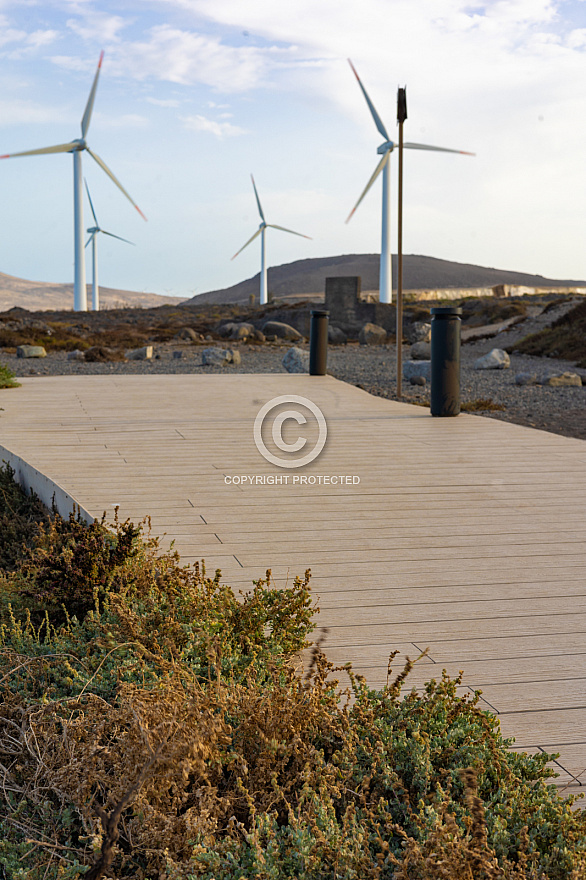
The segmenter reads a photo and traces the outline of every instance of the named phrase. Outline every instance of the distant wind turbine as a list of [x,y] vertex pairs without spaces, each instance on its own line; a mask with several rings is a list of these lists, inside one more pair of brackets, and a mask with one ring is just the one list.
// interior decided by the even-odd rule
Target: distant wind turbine
[[119,181],[98,155],[91,151],[85,139],[88,131],[92,114],[104,52],[102,52],[99,61],[96,73],[81,122],[81,138],[73,140],[69,143],[17,153],[2,155],[0,159],[24,156],[58,153],[72,153],[74,169],[74,255],[75,267],[74,290],[74,311],[87,311],[87,298],[85,274],[84,249],[82,168],[81,155],[85,149],[122,192],[145,220],[145,216]]
[[[397,146],[391,139],[351,61],[348,59],[364,96],[378,131],[386,140],[377,148],[377,153],[383,155],[360,197],[345,222],[349,221],[381,172],[382,172],[382,221],[379,290],[379,298],[381,302],[388,303],[392,302],[392,284],[389,213],[390,209],[390,190],[389,161],[391,152]],[[472,155],[476,154],[463,151],[409,142],[402,144],[405,148]]]
[[90,237],[86,243],[86,249],[90,243],[92,244],[92,308],[95,312],[99,310],[98,264],[97,253],[97,237],[99,232],[132,245],[133,243],[121,237],[102,229],[99,225],[87,182],[85,180],[85,185],[92,214],[95,222],[95,226],[88,228],[86,232],[90,233]]
[[253,175],[251,173],[251,177],[259,213],[262,221],[257,231],[240,249],[231,259],[235,259],[250,243],[260,235],[261,237],[261,261],[260,284],[260,304],[263,305],[268,302],[267,289],[267,276],[265,246],[265,231],[268,227],[273,228],[312,240],[311,237],[302,234],[275,224],[268,224],[265,219],[258,194]]

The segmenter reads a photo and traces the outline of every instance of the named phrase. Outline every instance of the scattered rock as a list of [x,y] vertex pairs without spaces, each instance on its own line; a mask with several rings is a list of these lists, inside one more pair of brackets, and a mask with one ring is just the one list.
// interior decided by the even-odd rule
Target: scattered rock
[[290,373],[309,373],[309,352],[301,349],[297,347],[293,347],[287,351],[282,361],[283,367]]
[[431,361],[406,361],[403,365],[403,377],[407,380],[411,381],[412,377],[423,377],[428,383],[431,379]]
[[251,324],[246,322],[242,322],[234,325],[234,327],[230,336],[231,339],[246,339],[255,332],[255,327]]
[[426,380],[425,376],[421,375],[412,375],[409,380],[412,386],[422,386],[422,387],[426,386]]
[[341,328],[335,325],[328,325],[328,342],[331,344],[346,344],[347,340],[347,336]]
[[366,323],[361,329],[359,335],[359,341],[361,345],[381,345],[385,343],[387,339],[387,332],[383,327],[370,323]]
[[103,346],[93,346],[85,351],[85,361],[90,362],[125,362],[126,360],[123,352]]
[[232,321],[230,321],[225,323],[218,327],[216,331],[217,335],[223,338],[227,338],[231,336],[234,330],[238,329],[238,324]]
[[262,331],[258,329],[254,329],[254,331],[248,336],[247,341],[254,341],[258,343],[263,343],[266,341],[266,337]]
[[183,351],[181,351],[175,350],[177,351],[173,351],[172,354],[173,359],[181,359],[183,356]]
[[420,342],[429,343],[431,340],[431,324],[423,322],[414,322],[406,327],[404,334],[407,341],[412,344]]
[[126,357],[130,360],[147,360],[152,359],[153,355],[153,345],[148,345],[146,346],[132,350],[126,352]]
[[431,356],[431,343],[424,341],[420,341],[413,344],[410,349],[410,357],[414,360],[430,360]]
[[191,328],[187,327],[183,327],[175,336],[175,340],[179,341],[183,341],[199,342],[201,339],[201,335],[199,334]]
[[67,357],[67,361],[85,361],[85,352],[76,348],[75,350],[68,352]]
[[525,385],[534,385],[538,384],[538,380],[537,373],[533,372],[520,372],[515,375],[515,384],[522,386]]
[[17,347],[16,354],[18,358],[42,358],[46,357],[46,351],[43,346],[39,346],[23,344]]
[[294,341],[302,339],[302,334],[290,325],[283,322],[273,321],[268,321],[263,326],[262,331],[267,337],[270,335],[283,339]]
[[209,348],[202,351],[202,365],[215,365],[222,366],[228,364],[240,365],[241,361],[241,356],[239,351],[235,351],[231,349]]
[[581,377],[577,374],[567,371],[560,374],[547,374],[542,377],[541,384],[545,386],[556,387],[581,387],[582,383]]
[[508,353],[501,349],[495,348],[485,355],[477,359],[473,365],[473,369],[477,370],[500,369],[506,369],[510,367],[510,359]]

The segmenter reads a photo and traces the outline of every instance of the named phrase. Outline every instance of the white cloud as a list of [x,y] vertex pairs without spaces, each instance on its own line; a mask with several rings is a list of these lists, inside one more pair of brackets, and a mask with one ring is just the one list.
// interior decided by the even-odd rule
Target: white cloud
[[[195,115],[193,116],[181,117],[181,119],[187,129],[210,133],[220,138],[227,136],[235,136],[245,134],[245,130],[228,122],[218,122],[207,118],[201,115]],[[221,115],[225,117],[226,113]]]
[[0,99],[0,118],[2,127],[13,125],[31,125],[52,123],[63,115],[61,110],[50,106],[37,104],[31,101],[26,100],[8,99]]
[[152,97],[147,97],[146,101],[156,106],[168,108],[175,108],[180,106],[179,100],[173,99],[160,99]]
[[87,9],[77,18],[68,19],[66,24],[71,31],[84,40],[106,44],[119,41],[121,32],[130,22],[117,15],[111,15]]

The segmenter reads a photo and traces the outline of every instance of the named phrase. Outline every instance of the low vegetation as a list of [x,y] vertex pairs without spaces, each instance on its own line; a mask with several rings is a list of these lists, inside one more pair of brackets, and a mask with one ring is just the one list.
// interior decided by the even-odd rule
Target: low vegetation
[[[376,692],[349,668],[334,669],[323,652],[323,632],[308,653],[308,641],[315,619],[308,574],[279,591],[269,573],[240,597],[202,565],[183,567],[175,553],[161,553],[147,524],[63,521],[16,488],[9,468],[0,473],[0,526],[12,529],[0,549],[0,876],[9,880],[132,878],[136,880],[335,880],[473,880],[576,880],[586,872],[586,816],[560,798],[548,782],[547,755],[527,756],[508,751],[495,718],[479,708],[477,696],[460,695],[455,681],[444,675],[419,693],[408,689],[409,663]],[[303,671],[298,658],[305,651],[308,660]]]
[[0,364],[0,389],[5,389],[9,388],[20,387],[20,383],[16,381],[15,374],[5,365]]
[[506,407],[503,405],[496,402],[491,398],[478,398],[473,400],[464,402],[461,405],[461,412],[476,412],[499,411],[505,411]]
[[510,349],[523,354],[539,356],[553,357],[576,362],[576,366],[586,369],[586,302],[582,302],[558,319],[548,328],[526,337]]

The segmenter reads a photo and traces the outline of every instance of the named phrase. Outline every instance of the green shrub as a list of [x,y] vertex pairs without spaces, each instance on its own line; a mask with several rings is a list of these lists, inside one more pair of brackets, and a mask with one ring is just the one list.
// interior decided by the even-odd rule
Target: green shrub
[[5,365],[0,364],[0,389],[12,388],[16,387],[20,387],[20,383],[16,381],[14,373]]
[[[547,754],[534,757],[510,752],[495,717],[478,707],[479,695],[459,696],[458,680],[433,680],[420,692],[404,690],[411,662],[380,691],[371,690],[350,668],[334,669],[321,649],[325,633],[313,647],[303,672],[299,661],[314,623],[308,573],[285,590],[275,588],[269,571],[248,593],[236,596],[217,572],[210,578],[203,564],[188,569],[131,523],[96,524],[88,529],[76,521],[61,522],[47,514],[49,525],[31,528],[21,562],[16,554],[0,579],[0,860],[5,877],[32,880],[85,876],[167,880],[271,880],[368,880],[502,879],[507,880],[575,880],[586,871],[586,819],[548,785]],[[33,500],[15,495],[7,504],[28,512]]]

